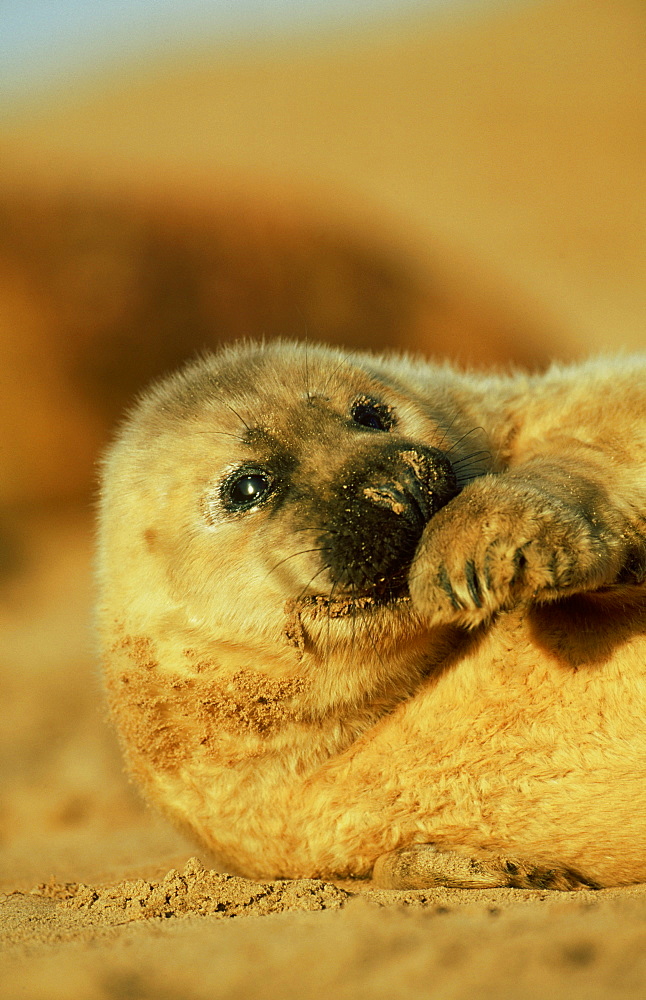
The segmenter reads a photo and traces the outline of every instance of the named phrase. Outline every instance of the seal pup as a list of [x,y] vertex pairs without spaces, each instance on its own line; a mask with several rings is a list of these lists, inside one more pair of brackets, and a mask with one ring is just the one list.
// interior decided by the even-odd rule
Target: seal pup
[[104,463],[98,546],[99,619],[107,692],[128,767],[148,798],[234,872],[253,877],[368,877],[390,887],[501,886],[569,888],[623,884],[646,879],[646,364],[642,358],[594,361],[541,374],[473,375],[407,357],[346,353],[325,347],[277,342],[239,345],[208,356],[152,387],[131,412]]

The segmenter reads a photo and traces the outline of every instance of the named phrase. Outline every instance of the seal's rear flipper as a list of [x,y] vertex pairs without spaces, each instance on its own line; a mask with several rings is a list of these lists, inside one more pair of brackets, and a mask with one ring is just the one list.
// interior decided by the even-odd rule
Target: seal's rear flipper
[[418,889],[442,886],[456,888],[486,888],[509,887],[532,889],[574,890],[600,888],[599,884],[580,873],[564,865],[530,861],[522,858],[498,855],[488,852],[476,858],[463,853],[437,850],[433,844],[413,844],[381,856],[374,865],[373,880],[378,887],[390,889]]

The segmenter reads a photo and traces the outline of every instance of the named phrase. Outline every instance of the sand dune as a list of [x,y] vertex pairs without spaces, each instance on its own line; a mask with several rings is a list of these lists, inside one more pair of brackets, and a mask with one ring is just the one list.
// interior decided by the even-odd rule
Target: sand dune
[[426,266],[448,257],[450,278],[455,261],[486,275],[506,297],[538,313],[557,338],[565,332],[582,350],[615,342],[635,347],[643,344],[646,189],[644,178],[646,83],[646,43],[643,6],[630,0],[542,0],[438,21],[421,15],[368,31],[234,51],[205,46],[159,63],[120,66],[89,84],[80,82],[20,109],[0,133],[4,173],[50,184],[180,196],[200,202],[250,190],[277,204],[309,208],[317,217],[387,241]]

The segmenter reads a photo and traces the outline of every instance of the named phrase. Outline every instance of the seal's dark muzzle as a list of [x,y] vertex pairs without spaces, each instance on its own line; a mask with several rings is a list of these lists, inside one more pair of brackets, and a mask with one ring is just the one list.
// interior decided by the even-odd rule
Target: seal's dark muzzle
[[330,571],[336,594],[346,591],[356,594],[369,594],[386,600],[404,590],[409,568],[425,527],[434,514],[460,492],[451,462],[444,453],[437,449],[399,441],[390,443],[385,448],[371,449],[358,461],[347,463],[340,471],[331,488],[318,541],[322,548],[322,556]]

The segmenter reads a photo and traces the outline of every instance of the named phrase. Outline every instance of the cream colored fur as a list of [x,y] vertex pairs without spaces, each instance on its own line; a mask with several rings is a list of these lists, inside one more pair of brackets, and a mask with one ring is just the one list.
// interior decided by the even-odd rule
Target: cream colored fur
[[[133,411],[105,462],[99,536],[99,619],[109,700],[130,771],[149,798],[231,869],[252,876],[368,876],[374,868],[384,885],[610,885],[646,880],[646,555],[646,366],[641,359],[602,360],[541,375],[472,376],[414,359],[345,354],[325,348],[276,344],[239,346],[203,360],[152,389]],[[430,519],[419,545],[405,592],[385,605],[343,593],[325,568],[315,530],[296,526],[293,496],[326,491],[334,476],[383,437],[349,421],[352,399],[377,396],[397,416],[388,438],[437,447],[472,470],[471,482]],[[239,464],[275,461],[278,453],[291,481],[280,502],[233,515],[222,508],[222,483]]]

